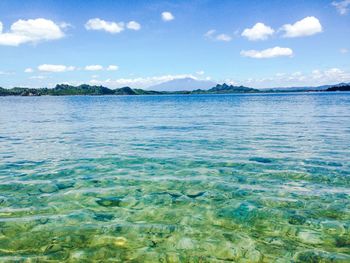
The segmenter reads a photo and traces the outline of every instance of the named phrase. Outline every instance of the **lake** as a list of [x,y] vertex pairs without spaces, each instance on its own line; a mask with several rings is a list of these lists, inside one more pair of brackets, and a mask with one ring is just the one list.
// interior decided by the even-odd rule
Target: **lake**
[[9,262],[253,262],[350,262],[350,93],[290,93],[278,94],[133,96],[0,97],[0,262]]

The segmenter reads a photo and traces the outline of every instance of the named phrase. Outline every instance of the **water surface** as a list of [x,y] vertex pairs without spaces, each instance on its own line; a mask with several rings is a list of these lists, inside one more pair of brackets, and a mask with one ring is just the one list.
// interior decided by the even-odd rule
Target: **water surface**
[[212,95],[184,96],[122,96],[12,97],[0,97],[0,262],[250,262],[350,262],[350,93],[291,93],[286,94]]

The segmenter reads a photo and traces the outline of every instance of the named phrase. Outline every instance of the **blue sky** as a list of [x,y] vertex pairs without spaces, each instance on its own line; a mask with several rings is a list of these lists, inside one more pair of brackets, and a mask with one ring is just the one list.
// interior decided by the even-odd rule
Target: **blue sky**
[[350,81],[350,1],[307,0],[235,1],[226,0],[216,1],[96,1],[81,0],[69,1],[36,1],[0,0],[0,86],[7,87],[19,86],[40,87],[51,87],[58,83],[80,84],[84,83],[99,84],[114,88],[124,86],[139,87],[143,88],[168,80],[185,77],[190,77],[262,88],[267,87],[317,85]]

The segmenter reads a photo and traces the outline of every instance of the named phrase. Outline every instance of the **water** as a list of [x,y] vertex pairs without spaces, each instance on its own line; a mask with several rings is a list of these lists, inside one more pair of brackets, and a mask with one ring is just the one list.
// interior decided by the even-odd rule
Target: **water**
[[266,262],[350,262],[350,93],[295,93],[285,94],[176,96],[34,97],[0,97],[0,262]]

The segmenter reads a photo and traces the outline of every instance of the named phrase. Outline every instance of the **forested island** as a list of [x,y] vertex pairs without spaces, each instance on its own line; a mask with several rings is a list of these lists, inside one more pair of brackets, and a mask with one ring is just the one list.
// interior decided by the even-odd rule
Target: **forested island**
[[[214,87],[207,90],[198,89],[191,91],[156,91],[140,89],[133,89],[129,87],[125,87],[114,89],[110,89],[106,87],[83,84],[78,86],[74,86],[66,84],[59,84],[54,87],[56,88],[30,88],[16,87],[11,89],[7,89],[0,87],[0,96],[43,96],[47,95],[54,96],[81,95],[160,95],[183,94],[216,94],[251,93],[284,92],[288,92],[282,89],[278,90],[260,90],[243,86],[236,86],[225,84],[218,84]],[[350,91],[350,85],[344,85],[338,86],[336,85],[321,91]],[[309,91],[317,91],[311,89]],[[291,93],[291,90],[287,91]]]

